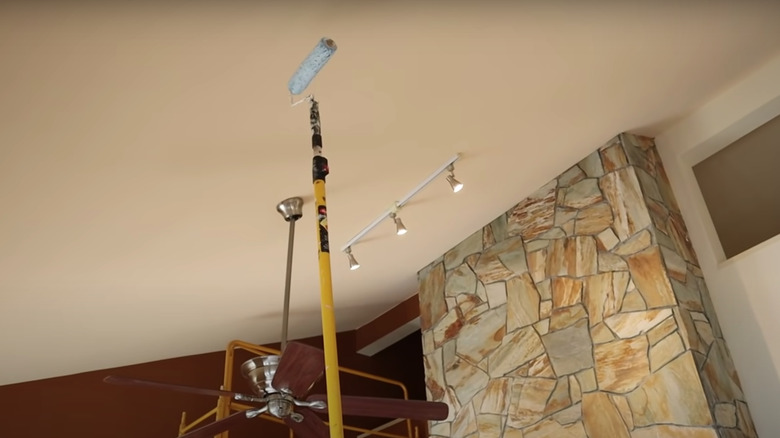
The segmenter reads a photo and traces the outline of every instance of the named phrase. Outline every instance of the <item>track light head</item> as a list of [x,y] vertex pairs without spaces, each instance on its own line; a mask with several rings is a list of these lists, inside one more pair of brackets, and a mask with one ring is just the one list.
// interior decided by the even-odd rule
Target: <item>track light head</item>
[[360,265],[352,253],[351,248],[352,247],[348,247],[344,252],[345,252],[348,258],[348,261],[350,270],[355,270],[361,267],[360,266]]
[[407,229],[403,223],[400,217],[396,217],[398,216],[394,213],[391,213],[390,216],[393,220],[395,222],[396,228],[396,234],[400,236],[406,234],[408,230]]
[[449,174],[446,179],[450,185],[454,193],[459,192],[463,188],[463,184],[455,178],[454,173],[454,167],[451,163],[447,168]]

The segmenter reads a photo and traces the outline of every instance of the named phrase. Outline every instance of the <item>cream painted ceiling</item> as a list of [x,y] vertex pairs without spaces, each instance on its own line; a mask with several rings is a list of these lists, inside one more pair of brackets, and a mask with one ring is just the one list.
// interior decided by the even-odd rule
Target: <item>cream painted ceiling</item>
[[290,108],[285,83],[320,36],[335,38],[340,49],[310,88],[321,102],[325,149],[332,171],[327,184],[332,243],[336,249],[454,153],[464,154],[456,169],[467,188],[453,196],[443,179],[430,186],[401,213],[411,232],[399,239],[388,221],[353,248],[363,267],[351,273],[342,254],[333,254],[333,279],[339,330],[354,329],[415,292],[416,271],[621,130],[656,134],[776,53],[780,47],[780,2],[432,2],[239,2],[1,3],[0,13],[0,385],[221,349],[233,338],[264,342],[279,340],[288,224],[275,211],[276,202],[291,196],[303,196],[307,203],[296,237],[291,324],[292,338],[320,334],[319,297],[310,174],[311,151],[306,108]]

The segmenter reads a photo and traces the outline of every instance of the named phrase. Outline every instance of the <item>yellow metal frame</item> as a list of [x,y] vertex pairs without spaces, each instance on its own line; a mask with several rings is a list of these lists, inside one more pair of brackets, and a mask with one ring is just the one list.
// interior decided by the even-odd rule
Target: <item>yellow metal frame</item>
[[[182,413],[179,429],[179,436],[197,427],[213,416],[218,420],[225,418],[230,415],[232,411],[241,411],[255,407],[239,403],[227,396],[218,398],[217,406],[188,424],[186,412]],[[235,350],[240,349],[259,355],[276,355],[281,354],[279,350],[262,346],[239,340],[234,340],[229,343],[226,350],[222,389],[232,391]],[[401,435],[379,431],[375,431],[353,426],[343,425],[343,429],[356,432],[365,433],[374,436],[388,438],[419,438],[419,429],[413,426],[411,420],[405,419],[407,427],[407,435]],[[337,371],[399,387],[403,394],[403,398],[408,400],[408,392],[406,386],[401,382],[361,371],[339,366]],[[284,424],[283,420],[264,413],[258,418]],[[228,438],[228,432],[223,432],[218,438]],[[291,429],[289,433],[290,438],[294,436]]]

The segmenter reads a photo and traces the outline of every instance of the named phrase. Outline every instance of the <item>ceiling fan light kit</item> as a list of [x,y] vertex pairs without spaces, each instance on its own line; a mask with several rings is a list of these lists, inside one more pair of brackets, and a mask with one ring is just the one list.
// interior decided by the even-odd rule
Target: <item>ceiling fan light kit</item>
[[[313,174],[321,297],[321,309],[324,351],[298,342],[287,343],[287,336],[295,224],[302,216],[303,199],[297,197],[284,199],[275,208],[290,225],[280,354],[265,354],[245,361],[241,366],[241,375],[247,380],[254,395],[243,394],[221,389],[215,390],[114,376],[108,376],[104,381],[112,384],[150,387],[194,394],[220,397],[216,421],[205,426],[183,433],[179,438],[210,438],[265,413],[282,420],[300,438],[343,438],[342,413],[349,415],[426,420],[444,420],[448,415],[448,407],[445,403],[343,395],[340,389],[336,342],[336,331],[331,277],[330,254],[325,186],[325,178],[329,173],[328,162],[322,153],[322,142],[318,102],[310,95],[306,100],[310,101],[310,124],[312,132]],[[291,94],[300,94],[337,49],[333,40],[323,38],[298,69],[287,85]],[[395,213],[399,208],[456,160],[456,156],[405,198],[390,213],[396,224],[398,235],[407,231]],[[229,415],[230,400],[264,405],[257,407],[250,407]],[[324,374],[326,378],[327,394],[309,395],[310,390]],[[360,238],[362,234],[342,250],[347,253],[352,270],[360,266],[351,253],[350,245]],[[225,367],[225,387],[230,387],[231,370]],[[328,413],[327,425],[314,412]]]

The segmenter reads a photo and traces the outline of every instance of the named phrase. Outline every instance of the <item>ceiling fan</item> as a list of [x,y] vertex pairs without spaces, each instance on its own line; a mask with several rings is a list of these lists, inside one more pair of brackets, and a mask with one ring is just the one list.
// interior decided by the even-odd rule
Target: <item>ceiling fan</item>
[[[254,395],[244,394],[230,391],[209,389],[110,375],[103,380],[107,383],[155,388],[208,396],[225,396],[241,402],[261,405],[255,408],[234,413],[229,416],[180,436],[180,438],[210,438],[266,413],[283,420],[300,438],[329,438],[329,428],[315,413],[328,413],[327,398],[325,394],[309,395],[309,391],[322,376],[325,369],[324,353],[320,349],[297,342],[286,343],[289,308],[289,293],[295,220],[300,219],[303,202],[301,198],[290,198],[280,203],[276,208],[290,224],[286,286],[282,333],[282,355],[269,355],[256,357],[242,363],[241,374],[247,380]],[[445,403],[387,398],[341,395],[341,411],[346,415],[388,418],[407,418],[417,420],[444,420],[448,415],[448,407]]]

